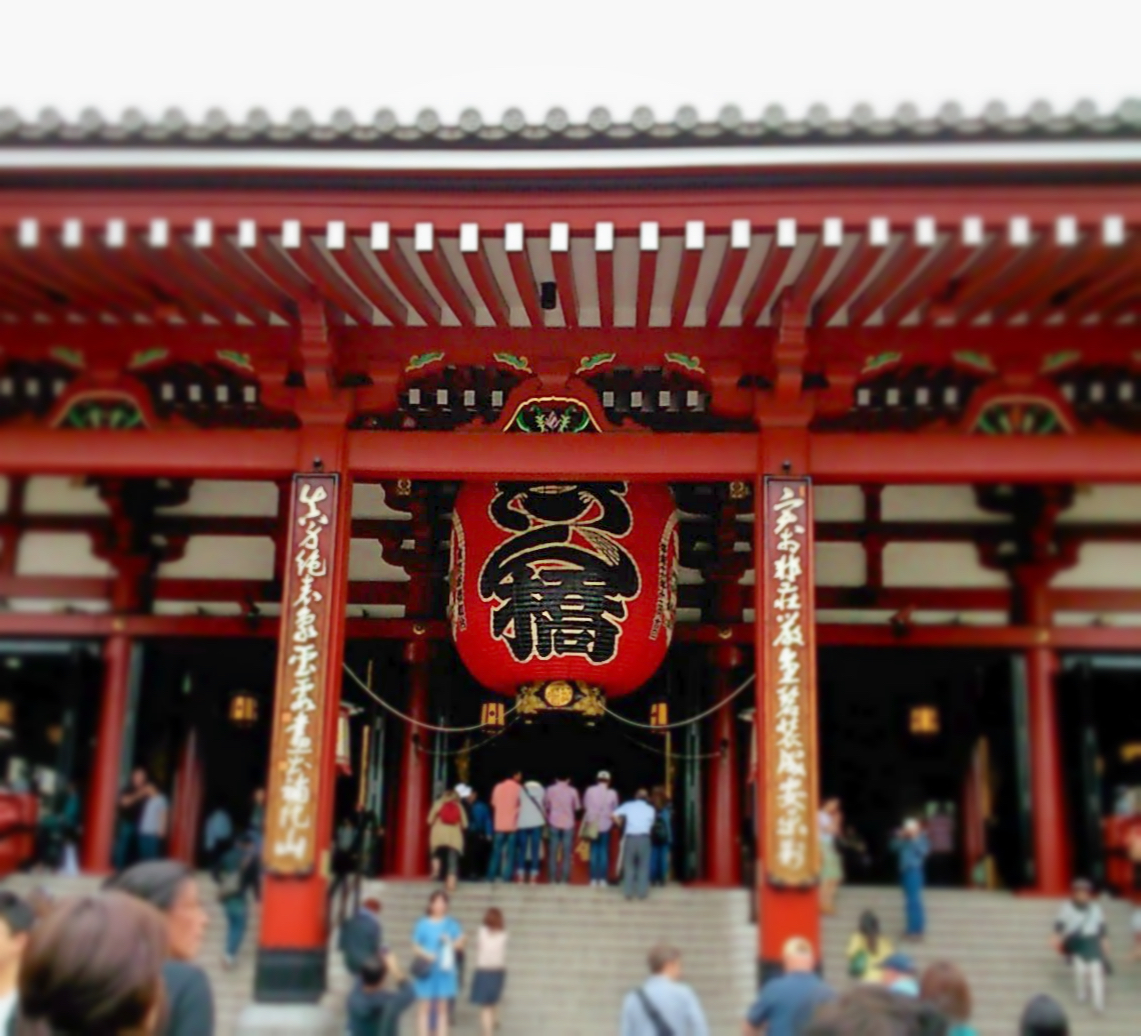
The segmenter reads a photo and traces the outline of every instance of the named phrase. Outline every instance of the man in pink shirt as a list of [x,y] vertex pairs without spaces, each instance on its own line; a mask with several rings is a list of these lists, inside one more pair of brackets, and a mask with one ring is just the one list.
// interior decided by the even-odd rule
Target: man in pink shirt
[[[576,814],[582,809],[579,793],[571,784],[569,778],[560,778],[546,789],[544,797],[544,807],[550,831],[549,852],[549,880],[551,884],[570,882]],[[561,856],[561,879],[558,875],[560,852]]]
[[590,858],[590,878],[592,887],[606,887],[609,877],[610,838],[609,833],[613,824],[613,815],[619,804],[617,793],[610,787],[610,773],[604,770],[599,772],[596,783],[585,792],[583,825],[594,830],[595,836],[591,839]]
[[517,771],[494,787],[491,798],[494,829],[491,856],[487,878],[493,882],[502,877],[509,882],[514,873],[515,859],[515,845],[522,785],[522,771]]

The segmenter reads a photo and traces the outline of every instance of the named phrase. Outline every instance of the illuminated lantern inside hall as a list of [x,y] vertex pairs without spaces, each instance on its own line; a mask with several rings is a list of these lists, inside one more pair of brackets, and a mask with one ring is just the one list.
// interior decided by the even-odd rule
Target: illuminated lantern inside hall
[[[676,616],[677,515],[672,494],[666,485],[617,482],[538,484],[506,481],[495,483],[465,483],[458,494],[452,518],[450,619],[456,647],[470,672],[485,688],[511,696],[526,684],[572,681],[614,698],[635,691],[652,677],[666,656]],[[548,696],[547,705],[561,707]]]

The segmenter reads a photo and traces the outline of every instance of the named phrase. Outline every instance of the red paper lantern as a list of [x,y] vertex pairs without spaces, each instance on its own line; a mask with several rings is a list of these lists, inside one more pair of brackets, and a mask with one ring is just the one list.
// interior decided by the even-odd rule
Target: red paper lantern
[[508,482],[464,484],[457,496],[453,518],[450,619],[457,650],[474,677],[489,690],[512,695],[525,683],[571,679],[600,688],[611,698],[635,691],[652,677],[666,655],[676,616],[677,517],[672,493],[666,485],[617,482],[543,484]]

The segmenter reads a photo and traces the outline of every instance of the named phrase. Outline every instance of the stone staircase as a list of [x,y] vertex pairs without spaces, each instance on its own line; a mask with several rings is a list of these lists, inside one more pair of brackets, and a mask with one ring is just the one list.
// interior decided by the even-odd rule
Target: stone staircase
[[1097,1019],[1088,1007],[1077,1004],[1070,972],[1048,944],[1059,901],[986,892],[955,890],[927,890],[928,936],[921,945],[901,944],[897,936],[903,931],[903,896],[897,888],[849,887],[840,892],[837,917],[824,919],[825,974],[837,988],[847,987],[845,947],[863,909],[873,909],[879,917],[883,931],[899,949],[910,954],[921,967],[939,959],[951,960],[964,970],[970,983],[975,1005],[975,1023],[982,1036],[1017,1036],[1017,1020],[1026,1001],[1034,994],[1047,993],[1062,1002],[1070,1016],[1072,1036],[1134,1036],[1141,1031],[1141,963],[1131,963],[1130,904],[1108,900],[1103,903],[1109,926],[1116,973],[1109,981],[1107,1014]]
[[[645,953],[656,940],[673,942],[684,950],[686,976],[700,994],[714,1036],[737,1036],[744,1010],[755,994],[755,931],[748,923],[748,891],[670,888],[654,891],[649,903],[626,903],[617,891],[574,887],[489,886],[464,884],[453,899],[453,912],[472,936],[487,907],[497,905],[504,911],[510,932],[508,989],[503,1003],[501,1036],[592,1036],[616,1032],[622,996],[645,977]],[[1057,997],[1071,1013],[1072,1036],[1135,1036],[1141,1029],[1141,964],[1130,963],[1129,904],[1105,902],[1118,973],[1110,980],[1108,1014],[1100,1019],[1076,1003],[1069,973],[1047,945],[1057,902],[995,893],[931,890],[927,893],[929,932],[924,944],[906,948],[920,965],[948,958],[964,969],[972,985],[980,1036],[1016,1036],[1017,1019],[1027,998],[1041,991]],[[251,998],[258,912],[255,906],[237,968],[226,972],[221,966],[224,923],[208,878],[202,877],[204,898],[211,920],[200,962],[209,971],[215,994],[219,1036],[235,1036],[237,1018]],[[903,923],[902,897],[896,888],[849,887],[840,892],[838,917],[824,920],[825,974],[838,989],[847,987],[845,944],[863,908],[877,911],[885,933],[896,942]],[[385,939],[404,964],[411,958],[411,932],[433,886],[428,883],[369,881],[361,892],[382,899]],[[56,897],[96,890],[98,879],[15,875],[2,884],[24,894],[39,884]],[[340,1020],[349,982],[338,955],[331,952],[326,1007]],[[478,1032],[476,1010],[460,997],[456,1033]],[[404,1035],[415,1031],[410,1014],[401,1029]],[[340,1026],[314,1036],[340,1036]]]

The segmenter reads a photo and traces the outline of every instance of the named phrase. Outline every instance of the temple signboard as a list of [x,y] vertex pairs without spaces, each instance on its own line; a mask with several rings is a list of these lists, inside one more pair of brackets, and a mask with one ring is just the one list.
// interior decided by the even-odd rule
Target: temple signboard
[[763,592],[763,722],[760,730],[765,802],[763,813],[763,859],[765,875],[772,884],[803,887],[814,884],[820,874],[817,825],[818,779],[816,734],[811,481],[803,478],[766,477],[764,481],[762,570],[757,576]]
[[287,560],[283,591],[283,604],[264,854],[264,863],[270,874],[301,875],[312,872],[317,863],[317,822],[322,780],[328,778],[319,764],[326,710],[326,649],[332,602],[331,573],[334,531],[337,523],[338,479],[337,475],[297,475],[293,481]]

